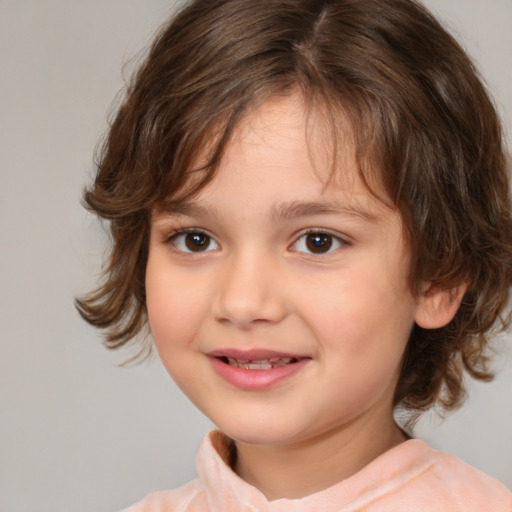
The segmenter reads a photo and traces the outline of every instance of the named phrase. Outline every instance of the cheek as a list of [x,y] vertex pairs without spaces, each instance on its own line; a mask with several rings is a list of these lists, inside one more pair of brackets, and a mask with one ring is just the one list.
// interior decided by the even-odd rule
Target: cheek
[[156,258],[149,257],[146,275],[146,298],[149,322],[156,347],[162,356],[168,349],[175,349],[188,343],[193,338],[195,326],[199,325],[198,318],[202,309],[202,300],[199,288],[174,269],[172,273]]
[[169,276],[165,271],[159,272],[159,268],[149,264],[146,276],[146,296],[149,322],[156,350],[162,363],[169,374],[186,395],[192,394],[194,381],[189,378],[197,371],[193,356],[193,350],[199,327],[204,316],[204,294],[200,293],[200,288],[175,271]]
[[378,379],[385,375],[394,374],[399,366],[414,320],[415,303],[407,287],[398,285],[392,278],[384,278],[380,271],[368,272],[353,273],[345,279],[341,279],[316,297],[309,297],[309,305],[314,304],[314,316],[309,316],[311,324],[316,331],[326,353],[335,354],[346,371],[352,373],[360,372],[370,379],[374,376]]
[[411,324],[414,316],[415,302],[407,287],[398,281],[402,277],[389,275],[389,269],[375,269],[371,272],[368,266],[359,272],[352,271],[340,276],[334,276],[328,279],[320,286],[308,286],[307,303],[311,309],[315,310],[322,324],[334,326],[342,331],[348,328],[365,330],[395,328],[401,330],[404,324]]

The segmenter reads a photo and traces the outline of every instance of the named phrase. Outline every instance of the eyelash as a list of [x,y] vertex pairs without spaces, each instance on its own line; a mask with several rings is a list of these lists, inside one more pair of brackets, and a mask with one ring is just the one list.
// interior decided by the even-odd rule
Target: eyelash
[[[299,234],[288,248],[295,252],[306,254],[315,257],[321,257],[334,251],[344,246],[351,245],[348,241],[342,238],[338,235],[324,229],[310,229]],[[165,238],[165,242],[171,244],[177,251],[189,254],[198,254],[204,252],[208,252],[219,248],[218,242],[206,231],[199,228],[186,228],[173,231],[170,235]],[[191,234],[207,237],[208,244],[205,249],[196,251],[190,250],[182,246],[181,248],[177,246],[177,241],[183,236],[183,244],[186,244],[186,236]],[[314,252],[311,247],[307,247],[307,237],[312,235],[322,236],[328,238],[327,243],[329,244],[326,251]],[[305,246],[306,250],[297,250],[296,247],[302,242]],[[216,246],[212,249],[209,248],[212,243]],[[323,248],[319,244],[318,248]],[[196,248],[200,248],[199,244]]]
[[321,257],[337,250],[344,246],[350,245],[348,241],[342,238],[338,235],[333,233],[328,230],[322,229],[310,229],[301,233],[289,247],[292,248],[297,245],[303,240],[304,240],[303,244],[307,244],[307,237],[313,235],[329,237],[330,241],[330,245],[325,252],[301,251],[296,251],[310,256],[317,257]]
[[173,231],[170,235],[166,237],[166,242],[174,246],[178,251],[190,254],[205,252],[210,252],[206,250],[197,251],[181,249],[177,247],[176,242],[179,238],[183,236],[183,243],[186,243],[185,236],[191,234],[195,235],[199,235],[207,237],[210,242],[207,247],[207,249],[212,241],[217,247],[218,249],[219,245],[215,240],[207,231],[201,229],[195,228],[185,228]]

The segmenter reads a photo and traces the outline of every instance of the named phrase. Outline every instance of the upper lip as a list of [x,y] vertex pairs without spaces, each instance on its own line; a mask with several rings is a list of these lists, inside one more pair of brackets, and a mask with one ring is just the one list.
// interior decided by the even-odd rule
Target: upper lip
[[223,357],[238,360],[244,360],[248,361],[272,359],[277,358],[290,358],[299,360],[307,358],[307,356],[289,352],[285,352],[263,349],[255,349],[245,350],[230,348],[225,349],[219,349],[208,352],[207,355],[211,357],[221,358]]

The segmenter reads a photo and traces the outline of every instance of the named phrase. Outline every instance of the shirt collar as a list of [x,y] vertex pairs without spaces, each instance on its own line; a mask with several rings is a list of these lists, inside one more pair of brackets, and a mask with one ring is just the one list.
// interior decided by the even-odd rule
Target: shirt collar
[[384,495],[427,470],[431,466],[430,449],[422,440],[409,440],[381,455],[353,476],[326,489],[300,499],[281,499],[270,501],[258,490],[241,479],[232,469],[235,452],[235,446],[232,440],[219,431],[212,431],[204,439],[197,456],[196,463],[198,479],[212,512],[225,512],[231,510],[250,512],[311,512],[311,510],[321,510],[325,512],[338,512],[342,506],[344,511],[356,510],[380,496]]

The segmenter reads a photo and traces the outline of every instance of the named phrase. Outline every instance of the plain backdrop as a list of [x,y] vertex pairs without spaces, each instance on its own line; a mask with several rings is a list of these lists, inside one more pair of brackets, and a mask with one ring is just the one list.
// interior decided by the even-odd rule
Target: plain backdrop
[[[0,0],[0,468],[0,512],[103,512],[121,509],[151,491],[178,486],[194,476],[194,455],[200,440],[211,424],[181,395],[156,359],[136,367],[118,368],[118,364],[127,354],[111,354],[102,347],[98,334],[78,318],[72,299],[95,284],[107,238],[101,225],[80,206],[81,190],[93,174],[92,154],[99,138],[106,128],[109,107],[157,28],[176,7],[171,0]],[[466,406],[441,424],[435,415],[428,416],[416,430],[435,447],[453,452],[512,487],[512,370],[509,334],[497,344],[502,356],[497,364],[498,378],[490,385],[471,385],[471,397]],[[479,65],[505,121],[510,146],[512,128],[512,0],[428,0],[427,4],[444,19]]]

